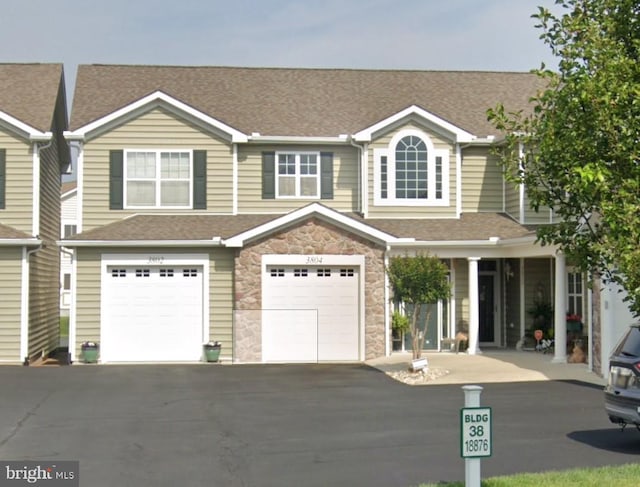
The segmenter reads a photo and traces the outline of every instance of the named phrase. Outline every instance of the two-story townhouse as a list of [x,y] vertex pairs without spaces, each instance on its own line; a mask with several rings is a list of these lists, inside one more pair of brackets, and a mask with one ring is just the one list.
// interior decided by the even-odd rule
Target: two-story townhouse
[[[202,343],[215,339],[223,343],[222,359],[238,362],[359,361],[392,353],[390,318],[394,305],[385,272],[390,257],[428,251],[448,263],[453,291],[451,299],[437,305],[426,346],[436,350],[462,326],[470,331],[470,354],[485,346],[514,347],[531,325],[527,310],[536,299],[555,304],[555,338],[566,341],[565,313],[569,308],[566,259],[553,248],[536,245],[534,225],[552,221],[552,214],[529,211],[524,191],[506,184],[492,151],[501,137],[487,121],[486,110],[501,101],[510,109],[525,109],[541,83],[534,75],[522,73],[85,65],[79,67],[68,140],[78,143],[77,186],[78,234],[60,243],[74,252],[70,336],[72,360],[80,357],[80,344],[86,340],[100,341],[102,362],[202,360]],[[579,297],[573,286],[573,306],[586,313],[586,294],[582,285]],[[556,361],[566,360],[565,347],[556,347]]]
[[59,237],[60,219],[60,176],[70,162],[68,145],[62,134],[68,126],[63,68],[61,64],[0,64],[0,267],[0,362],[29,363],[45,356],[58,347],[59,333],[59,250],[56,244]]

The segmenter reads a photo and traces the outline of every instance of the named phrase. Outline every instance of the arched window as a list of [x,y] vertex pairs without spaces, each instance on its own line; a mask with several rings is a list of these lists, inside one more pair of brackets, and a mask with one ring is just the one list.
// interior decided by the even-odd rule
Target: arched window
[[374,173],[374,204],[384,206],[448,206],[449,154],[448,149],[435,149],[429,137],[421,131],[411,129],[402,131],[395,135],[391,140],[387,149],[374,149],[375,166]]
[[401,199],[428,199],[428,170],[427,147],[424,141],[420,138],[414,135],[410,135],[402,138],[396,145],[395,150],[395,197]]

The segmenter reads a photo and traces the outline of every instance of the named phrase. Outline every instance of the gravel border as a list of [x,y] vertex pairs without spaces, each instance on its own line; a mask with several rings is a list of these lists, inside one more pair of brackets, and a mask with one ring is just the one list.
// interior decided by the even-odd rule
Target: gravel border
[[449,374],[449,370],[441,368],[429,367],[418,372],[410,372],[409,370],[403,371],[390,371],[384,372],[389,376],[398,381],[410,385],[424,385],[434,380]]

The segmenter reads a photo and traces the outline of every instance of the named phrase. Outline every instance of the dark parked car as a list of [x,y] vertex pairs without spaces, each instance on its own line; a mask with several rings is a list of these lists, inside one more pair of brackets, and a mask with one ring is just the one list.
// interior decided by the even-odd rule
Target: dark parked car
[[624,428],[628,424],[634,424],[640,431],[640,323],[631,326],[617,345],[610,359],[609,379],[605,391],[605,408],[610,420]]

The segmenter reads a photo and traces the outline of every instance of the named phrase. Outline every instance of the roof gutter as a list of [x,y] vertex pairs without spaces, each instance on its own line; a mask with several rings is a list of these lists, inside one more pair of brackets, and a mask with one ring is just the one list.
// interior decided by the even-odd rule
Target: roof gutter
[[255,132],[247,137],[249,143],[279,144],[283,143],[306,144],[345,144],[349,143],[349,136],[345,134],[342,134],[338,136],[316,137],[306,136],[273,136],[263,135]]
[[496,139],[494,135],[489,135],[482,138],[476,138],[472,140],[460,145],[460,148],[463,149],[467,148],[471,146],[489,146],[495,143]]
[[417,240],[413,241],[398,241],[389,243],[389,248],[398,247],[467,247],[496,247],[503,241],[498,237],[490,237],[489,239],[479,240],[452,240],[430,241],[421,241]]
[[0,239],[0,246],[31,246],[36,247],[41,246],[43,242],[38,238],[19,238],[13,239],[8,238],[4,239]]
[[55,243],[60,247],[66,247],[70,248],[81,247],[223,247],[223,242],[221,237],[216,236],[211,239],[203,240],[60,240]]

